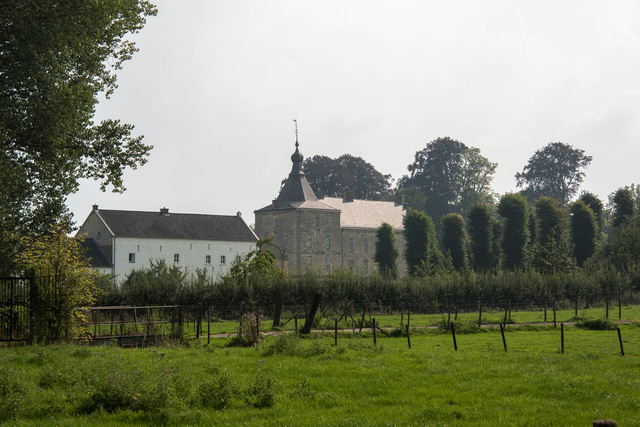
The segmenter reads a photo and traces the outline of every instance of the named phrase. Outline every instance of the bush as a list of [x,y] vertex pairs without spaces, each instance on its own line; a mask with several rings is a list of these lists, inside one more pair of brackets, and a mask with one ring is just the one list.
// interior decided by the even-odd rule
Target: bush
[[299,343],[299,338],[293,334],[289,334],[285,333],[280,335],[274,340],[267,343],[262,347],[261,352],[262,356],[271,356],[277,354],[295,355],[296,350]]
[[576,326],[584,329],[595,330],[615,330],[619,327],[616,323],[608,319],[584,319],[576,322]]
[[219,367],[215,366],[211,373],[211,378],[198,385],[197,390],[198,403],[203,407],[217,409],[222,409],[226,407],[236,393],[236,388],[232,381],[228,372],[226,371],[220,371]]
[[246,394],[246,399],[249,404],[257,408],[263,408],[272,407],[275,402],[274,382],[272,378],[266,376],[260,369],[247,389]]

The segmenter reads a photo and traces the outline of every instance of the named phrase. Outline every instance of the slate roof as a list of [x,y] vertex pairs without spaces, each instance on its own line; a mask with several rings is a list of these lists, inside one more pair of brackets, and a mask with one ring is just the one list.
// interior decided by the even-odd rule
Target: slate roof
[[357,200],[359,199],[347,200],[340,198],[327,197],[319,201],[333,208],[341,211],[340,220],[340,226],[343,228],[377,228],[384,222],[389,223],[395,230],[403,230],[403,218],[406,212],[403,205],[385,201]]
[[236,215],[232,216],[176,213],[161,214],[160,211],[153,212],[135,211],[105,210],[100,209],[92,212],[100,217],[116,237],[158,238],[169,239],[181,239],[227,241],[242,241],[253,242],[257,241],[257,237],[240,216]]
[[80,244],[82,248],[84,248],[86,252],[84,253],[85,257],[89,259],[89,263],[91,267],[98,268],[108,268],[112,266],[110,259],[110,253],[106,254],[98,244],[96,240],[92,238],[82,239]]
[[260,209],[254,212],[278,210],[299,209],[308,209],[333,210],[333,208],[322,203],[317,197],[310,185],[302,169],[303,156],[298,149],[299,145],[296,138],[295,151],[291,157],[292,165],[292,169],[276,200],[271,204]]

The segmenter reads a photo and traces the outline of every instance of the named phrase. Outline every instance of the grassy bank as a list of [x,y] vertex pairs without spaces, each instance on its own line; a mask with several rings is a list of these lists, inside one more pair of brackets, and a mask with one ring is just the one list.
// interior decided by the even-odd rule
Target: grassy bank
[[214,339],[211,345],[194,344],[192,348],[174,347],[151,349],[129,349],[64,346],[3,348],[0,352],[0,411],[3,421],[17,420],[19,424],[154,423],[302,425],[531,425],[588,425],[596,418],[613,418],[621,425],[640,425],[639,379],[636,372],[640,357],[640,328],[635,324],[622,326],[626,357],[621,357],[616,332],[565,328],[565,354],[560,354],[560,330],[546,327],[514,329],[506,333],[509,352],[504,352],[499,330],[457,336],[459,350],[454,352],[451,335],[436,331],[414,333],[410,350],[405,338],[379,337],[375,348],[370,334],[340,334],[338,346],[333,346],[333,337],[317,338],[269,337],[257,348],[228,348],[226,339]]

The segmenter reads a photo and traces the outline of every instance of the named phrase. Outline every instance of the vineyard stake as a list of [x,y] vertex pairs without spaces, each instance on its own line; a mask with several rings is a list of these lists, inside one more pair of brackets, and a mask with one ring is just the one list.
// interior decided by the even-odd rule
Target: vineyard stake
[[564,354],[564,348],[565,350],[564,341],[564,323],[561,323],[561,354]]
[[376,336],[376,321],[374,317],[372,320],[372,325],[373,339],[374,345],[375,347],[377,343]]
[[335,345],[337,348],[338,342],[338,319],[335,319]]
[[455,331],[454,323],[451,323],[451,330],[453,339],[454,349],[456,352],[457,350],[457,344],[456,340]]
[[411,348],[410,333],[409,326],[407,323],[406,328],[407,336],[408,346],[410,350]]
[[621,355],[624,356],[623,342],[622,340],[620,328],[618,327],[617,329],[617,333],[618,335],[621,352]]

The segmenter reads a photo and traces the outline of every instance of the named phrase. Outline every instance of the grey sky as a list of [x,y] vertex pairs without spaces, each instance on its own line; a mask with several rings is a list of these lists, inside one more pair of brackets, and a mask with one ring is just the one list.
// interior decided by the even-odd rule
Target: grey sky
[[156,1],[159,12],[134,39],[140,50],[119,74],[119,87],[111,99],[99,103],[97,118],[115,118],[134,124],[146,143],[155,145],[147,165],[125,174],[125,194],[101,193],[96,182],[83,181],[79,192],[69,197],[69,206],[80,225],[95,202],[105,209],[155,210],[165,206],[176,212],[231,214],[241,211],[248,224],[254,221],[253,212],[276,198],[281,180],[289,173],[294,142],[293,117],[299,121],[301,151],[306,157],[318,154],[334,157],[347,153],[364,158],[382,172],[400,178],[416,152],[437,137],[448,136],[480,149],[483,155],[499,164],[493,187],[499,194],[515,190],[514,174],[522,169],[534,151],[553,141],[563,141],[594,156],[582,187],[604,198],[619,187],[640,181],[638,163],[640,151],[640,1],[370,1],[239,1]]

